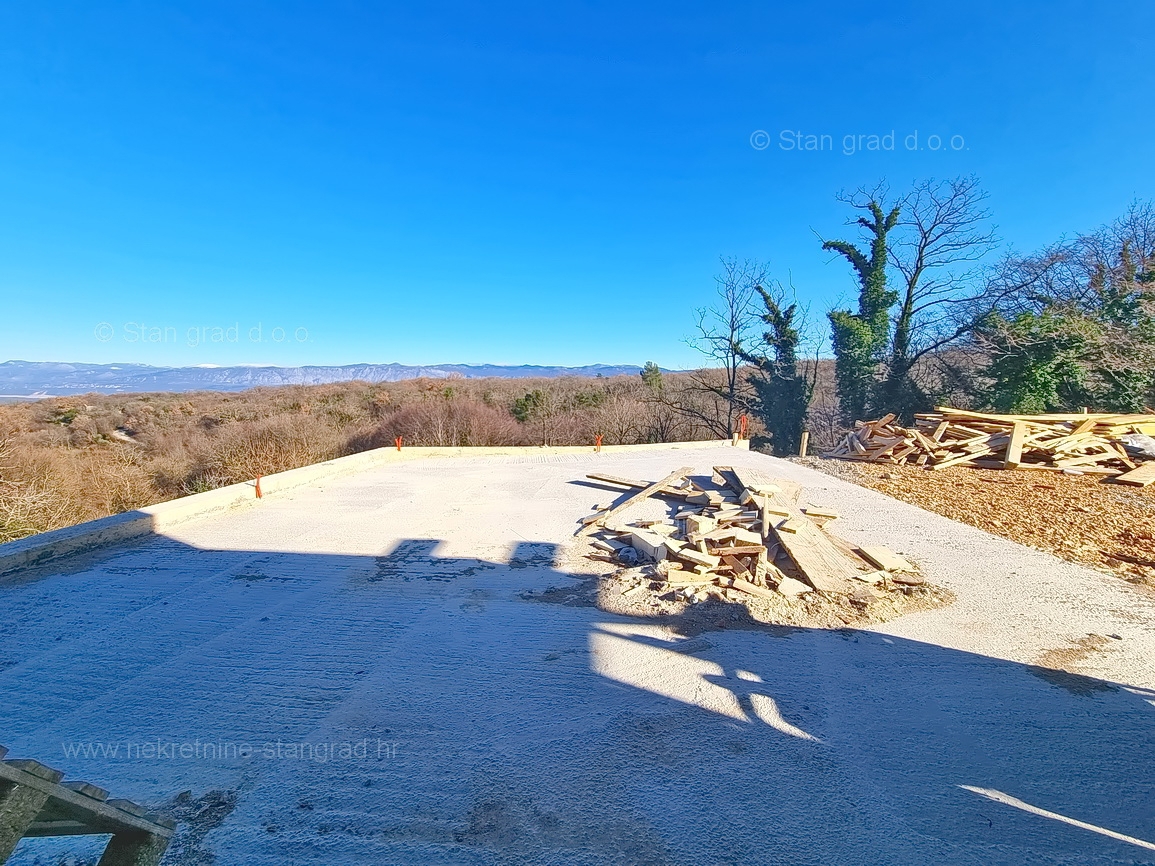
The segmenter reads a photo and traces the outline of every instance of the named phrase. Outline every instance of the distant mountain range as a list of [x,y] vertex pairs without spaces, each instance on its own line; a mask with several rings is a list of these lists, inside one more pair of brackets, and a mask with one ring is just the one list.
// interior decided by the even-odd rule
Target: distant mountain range
[[475,365],[448,364],[427,366],[413,366],[398,364],[359,364],[340,366],[306,366],[296,367],[254,366],[217,367],[209,366],[181,367],[161,367],[137,364],[93,364],[46,362],[9,361],[0,363],[0,397],[60,396],[88,393],[179,392],[198,390],[237,391],[260,386],[305,385],[352,381],[389,382],[415,378],[488,377],[517,378],[637,374],[641,367],[626,365],[592,365],[579,367]]

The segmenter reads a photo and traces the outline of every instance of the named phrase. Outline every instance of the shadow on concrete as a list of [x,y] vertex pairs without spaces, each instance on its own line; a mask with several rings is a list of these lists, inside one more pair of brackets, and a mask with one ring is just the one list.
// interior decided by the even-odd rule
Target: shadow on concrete
[[[502,562],[441,555],[437,539],[405,539],[377,557],[195,548],[160,536],[21,572],[0,589],[0,700],[3,741],[16,757],[31,757],[173,813],[183,822],[166,863],[939,863],[1155,863],[1155,692],[867,631],[771,627],[757,623],[742,605],[716,601],[678,616],[626,617],[598,609],[598,576],[564,572],[556,544],[517,543]],[[75,747],[150,742],[220,744],[211,756],[155,758]],[[364,752],[325,758],[260,754],[266,746],[364,743]],[[192,802],[230,803],[209,828],[199,826]],[[13,863],[78,849],[24,845]],[[240,754],[229,745],[250,744],[259,754]]]

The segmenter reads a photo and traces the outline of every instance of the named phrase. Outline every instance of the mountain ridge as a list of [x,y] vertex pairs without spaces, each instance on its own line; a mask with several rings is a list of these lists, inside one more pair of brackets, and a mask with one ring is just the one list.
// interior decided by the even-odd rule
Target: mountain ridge
[[446,364],[410,365],[396,363],[378,364],[275,366],[204,366],[166,367],[135,363],[99,364],[10,360],[0,363],[0,395],[15,397],[62,396],[90,393],[180,392],[202,390],[235,391],[264,386],[325,384],[350,381],[392,382],[416,378],[555,378],[567,376],[598,376],[631,375],[640,372],[641,366],[596,364],[573,367],[533,365]]

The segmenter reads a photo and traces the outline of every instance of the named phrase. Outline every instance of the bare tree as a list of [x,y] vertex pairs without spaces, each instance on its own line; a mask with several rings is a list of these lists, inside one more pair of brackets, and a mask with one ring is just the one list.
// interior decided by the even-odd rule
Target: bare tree
[[704,426],[719,438],[731,438],[737,428],[738,417],[748,408],[751,394],[743,352],[745,346],[755,334],[758,321],[756,307],[757,287],[767,281],[767,269],[757,261],[722,257],[722,273],[715,277],[717,298],[713,305],[696,311],[695,333],[686,341],[708,359],[709,366],[691,374],[680,392],[663,398],[679,412]]

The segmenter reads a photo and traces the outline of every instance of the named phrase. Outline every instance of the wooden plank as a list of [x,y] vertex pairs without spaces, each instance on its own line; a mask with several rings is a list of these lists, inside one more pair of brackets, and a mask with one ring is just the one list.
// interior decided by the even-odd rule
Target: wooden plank
[[665,579],[664,583],[671,587],[684,587],[710,585],[715,583],[715,578],[711,575],[695,575],[691,572],[683,572],[679,571],[673,573]]
[[[780,494],[772,497],[763,497],[767,510],[763,517],[764,537],[769,548],[769,541],[777,542],[811,584],[818,590],[828,592],[846,592],[848,580],[857,574],[859,570],[853,561],[839,550],[826,534],[803,514],[793,503],[786,502]],[[769,509],[787,513],[787,522],[793,521],[797,526],[797,532],[779,532],[774,528],[777,521]]]
[[62,783],[63,787],[94,799],[102,801],[107,800],[108,796],[108,791],[104,789],[87,782],[81,781],[67,781]]
[[[592,480],[633,489],[643,489],[649,486],[649,482],[601,473],[587,473],[586,478]],[[668,495],[684,498],[693,493],[693,489],[678,489],[670,487],[659,491],[660,495]]]
[[158,834],[168,837],[172,832],[172,822],[150,813],[143,816],[137,816],[94,798],[90,797],[36,774],[25,771],[22,767],[37,763],[20,761],[0,761],[0,781],[37,790],[49,796],[53,802],[63,803],[78,810],[78,817],[82,816],[91,833],[115,833],[130,831]]
[[948,459],[934,463],[931,467],[932,470],[938,470],[952,466],[969,462],[979,457],[983,457],[992,453],[991,448],[985,448],[974,452],[953,456]]
[[47,766],[37,761],[29,759],[10,759],[2,762],[9,766],[52,783],[58,782],[63,778],[64,773]]
[[693,548],[688,547],[677,551],[676,556],[681,559],[692,564],[709,568],[715,568],[721,564],[721,560],[719,557],[699,552]]
[[752,556],[765,557],[767,553],[765,546],[761,545],[741,545],[715,548],[712,554],[722,557],[724,561],[727,556]]
[[1143,487],[1155,482],[1155,460],[1144,464],[1135,469],[1120,475],[1113,479],[1117,482],[1130,485]]
[[1075,434],[1079,434],[1091,431],[1096,427],[1100,420],[1090,416],[1089,418],[1076,426],[1072,433]]
[[801,511],[811,518],[821,519],[833,521],[839,518],[839,514],[833,511],[812,506],[808,506],[801,509]]
[[1021,460],[1024,441],[1026,434],[1026,425],[1022,422],[1013,422],[1010,439],[1003,464],[1004,468],[1011,469],[1015,468],[1020,464]]
[[693,467],[681,467],[659,481],[651,484],[613,508],[600,515],[597,521],[585,525],[578,530],[578,535],[584,535],[593,532],[598,523],[604,523],[607,519],[620,513],[631,506],[645,500],[681,479],[693,471]]
[[766,589],[740,577],[733,577],[724,582],[728,586],[758,597],[769,599],[776,599],[780,597],[780,594],[774,591]]
[[879,568],[887,571],[908,572],[914,572],[914,567],[907,561],[883,546],[859,546],[859,553],[869,562]]
[[740,527],[729,526],[717,529],[703,535],[704,539],[715,542],[724,542],[732,540],[734,544],[761,545],[762,537],[758,534]]
[[798,483],[778,478],[771,478],[759,471],[746,468],[715,467],[715,471],[726,469],[722,476],[728,478],[727,483],[737,494],[748,490],[753,494],[760,494],[780,496],[783,502],[791,506],[798,501],[803,487]]
[[1003,415],[977,412],[946,407],[935,407],[935,411],[945,417],[994,422],[1009,425],[1015,421],[1052,422],[1081,422],[1089,418],[1099,419],[1112,418],[1117,416],[1102,414],[1093,414],[1089,415],[1081,413],[1075,414],[1011,415]]
[[726,556],[721,556],[723,563],[734,571],[735,576],[745,579],[752,579],[753,576],[745,565],[736,556]]

